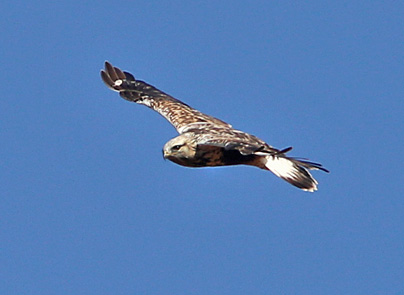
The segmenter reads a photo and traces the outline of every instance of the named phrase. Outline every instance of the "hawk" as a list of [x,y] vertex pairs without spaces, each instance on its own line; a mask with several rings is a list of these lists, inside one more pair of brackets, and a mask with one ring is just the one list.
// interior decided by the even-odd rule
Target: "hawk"
[[176,129],[180,135],[170,140],[164,145],[163,152],[164,158],[182,166],[191,167],[205,167],[235,165],[243,164],[257,167],[271,172],[295,186],[303,190],[312,192],[317,190],[317,183],[308,170],[320,170],[328,172],[321,164],[308,161],[304,159],[289,157],[285,154],[293,148],[290,147],[280,150],[273,147],[257,137],[235,129],[229,124],[221,120],[203,113],[195,109],[149,84],[136,79],[133,75],[112,66],[109,62],[105,62],[105,70],[100,71],[102,79],[109,88],[118,92],[123,99],[144,105],[156,111],[169,121]]

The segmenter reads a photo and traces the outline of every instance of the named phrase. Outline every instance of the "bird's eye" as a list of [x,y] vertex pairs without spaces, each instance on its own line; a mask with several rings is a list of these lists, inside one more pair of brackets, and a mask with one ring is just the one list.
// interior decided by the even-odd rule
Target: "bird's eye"
[[173,151],[178,151],[181,147],[181,145],[174,145],[172,148]]

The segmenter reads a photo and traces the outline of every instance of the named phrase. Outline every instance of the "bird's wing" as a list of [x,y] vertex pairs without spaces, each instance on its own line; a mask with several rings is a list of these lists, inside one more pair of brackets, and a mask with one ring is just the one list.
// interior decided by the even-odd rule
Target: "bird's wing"
[[226,150],[237,150],[243,155],[250,155],[254,154],[259,155],[278,155],[283,154],[291,150],[291,147],[281,150],[274,148],[255,136],[241,131],[230,128],[213,126],[206,126],[206,128],[190,129],[187,131],[194,132],[197,137],[198,146],[208,145],[209,146],[218,146],[222,147]]
[[320,164],[315,162],[312,162],[307,159],[289,157],[285,154],[293,149],[289,147],[279,150],[269,145],[255,136],[241,131],[230,128],[213,127],[209,129],[205,129],[189,130],[196,135],[198,146],[204,149],[209,149],[209,147],[221,147],[227,150],[236,150],[243,156],[253,155],[262,156],[271,156],[274,158],[286,158],[297,163],[302,166],[308,169],[323,170],[321,171],[330,172]]
[[101,77],[105,84],[111,89],[118,92],[123,99],[145,105],[160,113],[164,117],[176,128],[179,133],[184,133],[191,126],[193,127],[211,125],[231,128],[231,125],[214,117],[204,114],[154,87],[140,80],[136,80],[132,74],[123,71],[118,68],[112,66],[109,62],[105,62],[105,70],[101,70]]

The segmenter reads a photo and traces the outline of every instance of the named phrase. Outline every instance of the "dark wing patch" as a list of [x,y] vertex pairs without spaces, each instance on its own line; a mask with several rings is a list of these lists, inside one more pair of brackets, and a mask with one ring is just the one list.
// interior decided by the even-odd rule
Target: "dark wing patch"
[[118,68],[112,66],[109,62],[105,62],[105,70],[100,71],[102,79],[107,86],[114,91],[118,91],[121,97],[127,100],[148,106],[159,113],[164,117],[176,128],[179,133],[184,133],[187,128],[190,124],[206,124],[231,128],[231,125],[214,117],[204,114],[154,87],[142,81],[136,79],[132,74],[123,71]]

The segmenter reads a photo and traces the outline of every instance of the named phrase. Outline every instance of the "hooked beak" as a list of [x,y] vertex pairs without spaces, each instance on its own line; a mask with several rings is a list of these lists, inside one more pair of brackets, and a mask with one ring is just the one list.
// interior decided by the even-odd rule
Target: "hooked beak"
[[166,160],[168,158],[169,154],[169,153],[164,150],[162,150],[162,152],[164,160]]

